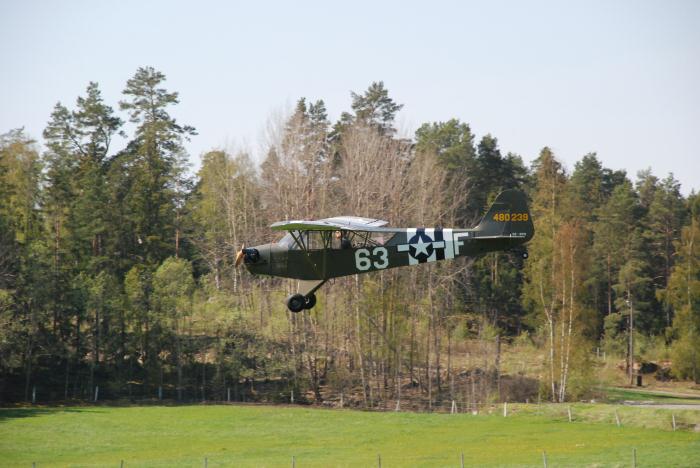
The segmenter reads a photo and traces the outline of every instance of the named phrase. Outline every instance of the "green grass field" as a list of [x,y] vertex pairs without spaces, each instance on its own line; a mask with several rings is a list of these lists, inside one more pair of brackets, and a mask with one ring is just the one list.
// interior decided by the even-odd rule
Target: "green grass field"
[[700,433],[625,426],[619,428],[609,422],[569,421],[550,412],[538,414],[514,408],[514,413],[505,419],[499,412],[491,415],[387,413],[272,406],[221,406],[84,407],[0,409],[0,466],[31,466],[35,461],[37,468],[52,466],[119,466],[122,459],[125,467],[176,466],[202,467],[206,456],[209,467],[232,466],[290,466],[294,455],[297,467],[318,466],[376,466],[379,453],[383,467],[408,466],[459,466],[462,452],[467,466],[542,466],[542,450],[546,451],[549,466],[631,466],[633,447],[637,450],[638,466],[697,466],[700,462]]

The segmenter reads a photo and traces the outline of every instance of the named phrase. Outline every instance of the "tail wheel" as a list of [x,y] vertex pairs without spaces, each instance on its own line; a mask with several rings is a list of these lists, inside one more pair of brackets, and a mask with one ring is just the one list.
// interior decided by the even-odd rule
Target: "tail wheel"
[[294,313],[298,313],[304,309],[306,304],[306,300],[304,296],[300,294],[294,294],[287,297],[286,304],[289,310]]
[[304,309],[311,309],[315,306],[316,302],[316,297],[313,293],[306,297],[305,298],[305,302]]

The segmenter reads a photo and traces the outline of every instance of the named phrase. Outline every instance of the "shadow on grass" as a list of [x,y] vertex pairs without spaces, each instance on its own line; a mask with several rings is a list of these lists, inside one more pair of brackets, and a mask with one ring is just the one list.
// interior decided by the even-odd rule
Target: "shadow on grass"
[[[107,411],[111,408],[148,407],[175,407],[195,405],[199,406],[199,403],[180,403],[170,400],[154,401],[156,400],[146,400],[138,402],[121,400],[115,400],[102,403],[93,404],[77,401],[67,401],[58,403],[54,405],[47,404],[46,406],[40,405],[33,406],[26,403],[8,407],[0,407],[0,423],[6,420],[40,416],[62,413],[103,413]],[[240,405],[245,405],[245,403],[237,403]]]
[[1,423],[7,420],[41,416],[60,413],[100,413],[105,411],[97,407],[16,407],[12,408],[0,408],[0,423]]

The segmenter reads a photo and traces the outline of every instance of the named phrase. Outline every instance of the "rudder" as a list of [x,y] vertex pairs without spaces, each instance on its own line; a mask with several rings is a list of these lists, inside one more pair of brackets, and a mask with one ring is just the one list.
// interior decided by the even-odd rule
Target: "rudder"
[[521,239],[525,242],[531,239],[534,234],[534,227],[531,215],[528,208],[526,196],[522,191],[514,189],[508,189],[500,193],[480,222],[474,230],[479,231],[481,236],[489,236],[515,238]]

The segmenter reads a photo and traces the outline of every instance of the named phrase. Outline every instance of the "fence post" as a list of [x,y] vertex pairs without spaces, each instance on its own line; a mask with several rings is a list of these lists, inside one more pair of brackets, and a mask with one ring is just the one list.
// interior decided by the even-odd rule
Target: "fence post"
[[672,414],[672,423],[673,431],[676,431],[676,421],[675,414]]
[[292,456],[292,468],[295,468],[295,456]]
[[33,386],[32,393],[32,404],[35,404],[36,402],[36,386]]
[[227,402],[230,402],[230,387],[227,387]]
[[507,402],[504,402],[503,411],[503,417],[507,417]]
[[617,409],[615,409],[615,413],[616,423],[619,428],[621,424],[620,422],[620,419],[618,414]]
[[632,464],[633,468],[636,468],[637,464],[636,449],[637,448],[633,448],[633,457]]
[[461,468],[464,468],[464,455],[462,451],[461,456]]
[[340,408],[343,408],[344,406],[344,394],[345,393],[341,392],[340,397]]
[[572,415],[571,408],[569,405],[567,409],[568,414],[568,418],[569,422],[572,422]]
[[291,404],[294,404],[294,392],[292,388],[290,396],[290,400]]
[[378,468],[381,468],[382,464],[381,463],[381,456],[382,455],[378,454]]
[[120,468],[124,468],[124,462],[122,459],[120,462]]
[[542,453],[543,460],[543,464],[544,468],[547,468],[547,460],[546,453],[544,450]]
[[400,410],[400,399],[397,399],[395,409],[396,412],[399,412]]
[[456,414],[457,412],[457,408],[455,400],[452,400],[451,410],[451,414]]
[[99,386],[97,386],[95,387],[94,398],[94,402],[96,402],[98,401],[99,391]]
[[208,466],[208,460],[205,456],[204,461],[204,468],[207,468]]
[[162,386],[159,386],[158,389],[158,399],[161,400],[162,400]]

